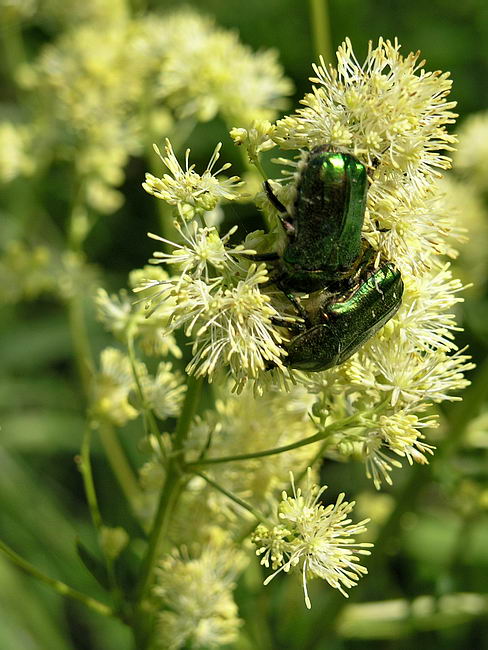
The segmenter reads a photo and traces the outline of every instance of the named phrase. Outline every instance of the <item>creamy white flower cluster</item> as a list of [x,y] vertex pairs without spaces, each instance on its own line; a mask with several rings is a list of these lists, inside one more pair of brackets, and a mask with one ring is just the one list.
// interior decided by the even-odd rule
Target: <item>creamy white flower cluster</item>
[[177,207],[181,219],[188,221],[213,210],[220,202],[225,200],[232,201],[240,196],[239,188],[242,184],[238,176],[217,178],[218,175],[230,167],[230,163],[226,163],[216,171],[213,169],[220,156],[221,142],[217,145],[203,174],[199,175],[194,169],[194,165],[190,165],[189,161],[190,149],[185,150],[185,168],[182,168],[175,155],[170,141],[166,139],[165,148],[165,156],[162,156],[157,146],[154,146],[155,151],[170,173],[158,178],[147,172],[146,180],[143,186],[147,192]]
[[456,116],[452,111],[456,103],[446,99],[452,84],[447,73],[427,72],[423,69],[424,61],[418,62],[419,53],[402,57],[398,43],[380,40],[377,47],[370,46],[365,62],[361,65],[356,59],[350,42],[347,38],[337,51],[337,68],[322,63],[314,66],[315,77],[310,78],[316,85],[301,102],[304,106],[295,114],[278,121],[272,138],[283,149],[312,148],[326,143],[333,150],[351,153],[370,168],[370,181],[364,237],[388,259],[394,261],[403,272],[429,265],[429,256],[439,253],[438,247],[449,234],[448,229],[436,221],[431,204],[434,179],[440,175],[439,170],[450,168],[450,158],[443,152],[450,151],[456,139],[445,130]]
[[[165,15],[150,13],[144,16],[131,18],[124,3],[91,0],[79,7],[69,1],[66,16],[71,12],[77,19],[63,21],[67,28],[56,41],[43,49],[37,61],[23,71],[21,82],[37,96],[33,105],[39,110],[33,120],[38,157],[55,155],[73,161],[78,175],[83,182],[83,199],[94,209],[103,213],[113,212],[121,205],[124,195],[117,189],[124,180],[124,168],[130,156],[142,154],[152,139],[161,138],[179,128],[182,118],[190,124],[211,119],[220,114],[230,126],[234,123],[249,125],[254,119],[274,119],[286,96],[291,93],[291,83],[286,79],[273,51],[254,52],[241,43],[235,33],[218,27],[213,21],[188,8]],[[21,145],[9,133],[11,150]]]
[[[424,442],[424,430],[437,424],[430,405],[446,400],[459,399],[451,393],[468,385],[463,373],[472,367],[467,356],[458,350],[453,336],[458,329],[452,309],[460,299],[461,282],[454,278],[445,257],[456,257],[455,241],[464,237],[446,207],[437,177],[451,164],[447,154],[455,140],[446,129],[454,121],[453,103],[446,100],[451,84],[447,74],[426,72],[416,53],[403,58],[398,44],[380,39],[377,47],[370,46],[364,65],[357,62],[348,39],[338,50],[338,67],[315,66],[314,89],[302,101],[304,107],[273,125],[259,120],[249,129],[235,128],[231,134],[236,143],[246,148],[250,159],[260,168],[259,154],[276,143],[283,149],[309,149],[326,144],[333,150],[351,153],[367,166],[369,181],[363,237],[373,250],[376,265],[388,261],[400,270],[405,288],[400,310],[374,338],[338,369],[298,376],[318,398],[313,413],[319,430],[348,417],[343,430],[328,437],[330,454],[362,457],[376,486],[391,481],[390,472],[401,458],[424,463],[433,448]],[[209,178],[211,167],[200,177],[187,162],[182,170],[168,145],[164,162],[172,174],[161,179],[150,177],[146,188],[178,207],[182,244],[173,244],[173,254],[157,252],[153,261],[170,263],[182,271],[160,286],[153,308],[169,299],[177,303],[170,328],[182,327],[193,340],[193,358],[186,371],[211,378],[219,368],[227,365],[241,389],[248,378],[264,382],[288,376],[284,346],[292,335],[284,325],[294,312],[277,289],[271,290],[267,268],[250,265],[252,249],[262,252],[279,251],[285,235],[255,233],[246,237],[246,249],[228,246],[228,236],[218,237],[216,229],[185,223],[187,214],[200,217],[224,197],[232,201],[230,186]],[[287,161],[293,172],[273,185],[279,200],[292,211],[302,153],[298,162]],[[263,195],[256,200],[271,222],[276,223],[276,210]],[[156,287],[149,281],[140,287]]]
[[217,27],[211,19],[203,17],[191,10],[187,9],[167,18],[164,27],[164,39],[156,26],[152,26],[153,41],[166,51],[156,81],[155,91],[157,96],[163,97],[170,107],[174,109],[179,117],[193,117],[200,121],[208,121],[220,113],[228,124],[236,123],[247,126],[257,119],[273,119],[277,111],[287,104],[285,97],[291,94],[293,87],[290,81],[283,76],[283,70],[277,60],[277,52],[270,50],[256,52],[239,42],[236,33]]
[[[398,43],[380,40],[376,48],[370,45],[365,63],[358,63],[348,39],[338,50],[338,67],[315,65],[314,90],[306,95],[297,113],[279,120],[268,136],[284,149],[309,149],[326,144],[333,150],[351,153],[367,166],[369,180],[363,237],[375,252],[377,265],[386,260],[400,269],[405,287],[401,309],[372,340],[342,366],[309,376],[309,388],[319,394],[319,400],[314,410],[319,428],[355,414],[343,431],[330,437],[329,452],[362,457],[376,486],[391,481],[390,472],[402,457],[410,461],[425,462],[432,448],[423,441],[423,430],[436,424],[429,411],[431,404],[459,398],[450,394],[468,385],[463,373],[473,367],[467,356],[457,349],[453,334],[458,330],[452,309],[460,299],[461,282],[454,278],[445,256],[453,258],[458,254],[453,244],[465,236],[446,207],[445,194],[439,183],[440,170],[450,167],[449,153],[455,140],[446,127],[454,121],[453,104],[446,99],[451,85],[448,74],[426,72],[416,53],[402,57]],[[286,177],[273,185],[279,200],[292,209],[295,191],[295,175]],[[260,142],[266,142],[265,134],[248,132],[247,145],[254,153]],[[299,169],[301,162],[286,161],[293,170]],[[274,210],[263,203],[271,218]],[[243,133],[233,135],[245,141]]]
[[241,623],[233,596],[235,580],[246,564],[245,555],[226,540],[226,543],[215,543],[204,548],[182,549],[164,557],[161,561],[158,573],[157,584],[153,591],[156,600],[161,610],[158,622],[158,641],[161,647],[173,650],[188,647],[197,649],[216,648],[236,641]]
[[206,213],[214,209],[219,201],[238,199],[240,182],[237,176],[228,179],[216,176],[228,168],[227,164],[214,173],[213,168],[219,157],[220,144],[217,146],[205,171],[200,176],[189,163],[189,149],[186,153],[185,169],[181,167],[174,154],[171,144],[166,142],[166,157],[160,157],[170,173],[158,178],[147,174],[144,189],[175,206],[178,220],[173,223],[182,243],[176,243],[153,234],[149,235],[174,249],[171,253],[156,251],[151,262],[156,264],[165,263],[176,269],[176,273],[163,281],[149,278],[141,281],[136,291],[152,290],[148,305],[150,315],[171,304],[172,316],[168,324],[168,332],[183,328],[186,335],[193,338],[193,358],[186,369],[189,374],[208,377],[210,381],[217,370],[227,365],[238,385],[243,386],[247,380],[258,377],[268,365],[284,368],[282,358],[286,353],[280,344],[287,338],[274,326],[273,319],[282,317],[268,294],[260,289],[269,282],[266,265],[251,262],[254,251],[241,244],[233,247],[228,244],[237,227],[221,237],[216,228],[204,226]]
[[[185,448],[186,462],[197,462],[204,455],[206,459],[218,459],[224,457],[238,457],[237,461],[205,465],[205,474],[219,483],[222,487],[259,510],[273,501],[275,496],[288,487],[288,478],[290,470],[311,465],[320,455],[320,443],[299,446],[303,439],[314,435],[316,429],[308,413],[316,397],[309,393],[304,386],[296,385],[288,392],[272,388],[259,397],[249,387],[238,394],[232,392],[232,380],[216,382],[213,388],[216,408],[203,412],[192,424]],[[253,519],[248,512],[209,485],[200,476],[194,476],[181,498],[181,504],[171,530],[171,539],[175,544],[188,542],[187,522],[189,517],[194,524],[192,538],[203,543],[212,529],[219,527],[230,532],[236,538],[245,536]],[[164,477],[164,461],[154,440],[154,454],[142,469],[141,478],[146,494],[147,513],[154,512]],[[287,453],[276,453],[259,457],[260,452],[288,447]]]
[[[117,294],[109,295],[105,289],[99,288],[95,299],[98,320],[122,342],[126,343],[129,335],[137,338],[142,351],[148,356],[165,357],[169,354],[178,359],[183,355],[167,326],[172,314],[174,304],[170,299],[161,305],[157,312],[149,315],[140,302],[135,302],[129,298],[126,291],[122,290]],[[161,268],[148,265],[141,269],[133,270],[129,276],[129,286],[133,288],[137,286],[144,280],[145,282],[164,283],[170,276]]]
[[120,427],[139,416],[142,405],[133,400],[137,392],[138,382],[142,394],[139,398],[144,401],[144,406],[150,409],[162,420],[179,415],[186,390],[181,374],[173,370],[171,362],[160,362],[155,376],[150,375],[144,363],[139,361],[132,365],[130,359],[121,351],[116,348],[108,347],[103,350],[100,357],[100,369],[94,378],[91,411],[91,417],[95,423],[109,423]]
[[[403,461],[425,463],[434,449],[426,440],[426,432],[437,425],[434,404],[456,398],[452,393],[468,384],[463,373],[473,366],[455,343],[456,323],[452,310],[460,300],[461,282],[453,277],[449,260],[457,257],[456,243],[465,237],[446,204],[439,176],[449,165],[447,154],[455,139],[445,130],[453,120],[453,103],[446,100],[451,85],[446,74],[424,72],[417,55],[401,56],[398,44],[381,40],[375,49],[371,45],[364,65],[357,63],[348,40],[338,51],[339,68],[316,66],[313,89],[296,113],[272,124],[264,119],[231,130],[231,135],[264,177],[260,154],[277,145],[282,149],[300,149],[298,162],[278,160],[292,169],[272,185],[279,200],[293,213],[298,175],[308,150],[325,144],[332,150],[353,154],[367,167],[369,180],[363,238],[372,250],[372,265],[388,262],[400,270],[405,288],[399,312],[347,362],[321,373],[292,373],[286,365],[286,347],[299,314],[272,281],[280,270],[279,262],[266,265],[252,258],[255,253],[281,253],[287,238],[264,191],[254,201],[266,216],[270,232],[251,232],[242,244],[235,244],[236,227],[221,235],[210,215],[223,203],[243,199],[241,179],[223,176],[229,165],[218,168],[219,144],[202,174],[197,172],[187,152],[181,165],[168,140],[160,158],[168,171],[159,178],[148,173],[144,189],[173,207],[175,236],[149,235],[161,244],[150,261],[154,265],[165,264],[171,275],[139,274],[136,288],[146,298],[148,321],[164,315],[163,335],[172,336],[179,328],[190,338],[192,355],[185,372],[216,381],[214,409],[194,419],[183,454],[189,471],[207,461],[204,471],[189,481],[169,530],[169,538],[177,548],[188,541],[187,520],[191,516],[197,541],[213,549],[212,536],[223,529],[233,536],[246,535],[247,514],[273,502],[275,493],[286,488],[283,478],[291,470],[312,465],[326,453],[335,459],[360,458],[377,488],[391,481],[391,471]],[[335,504],[322,505],[323,489],[314,484],[309,470],[307,488],[284,492],[274,517],[257,528],[252,538],[264,565],[277,572],[301,571],[306,605],[310,608],[307,581],[321,577],[344,594],[366,573],[359,556],[369,554],[368,543],[356,543],[356,536],[365,532],[366,519],[354,525],[349,517],[354,505],[341,494]],[[148,518],[156,507],[156,495],[165,481],[164,453],[154,444],[155,455],[142,471]],[[174,638],[179,618],[175,609],[162,615]],[[262,392],[259,397],[246,385],[251,379]],[[307,308],[308,298],[299,292],[294,298]],[[190,641],[183,629],[180,645]],[[228,370],[227,381],[219,370]]]
[[268,526],[260,523],[253,535],[252,540],[257,547],[257,555],[262,556],[261,562],[266,568],[271,567],[275,571],[266,579],[265,584],[269,583],[281,570],[287,573],[294,569],[301,569],[306,607],[312,608],[307,586],[307,580],[313,578],[322,578],[347,597],[346,589],[355,586],[359,578],[368,572],[359,562],[358,555],[370,555],[371,543],[355,543],[355,536],[366,531],[365,525],[370,520],[364,520],[353,525],[349,516],[355,504],[344,501],[344,493],[340,494],[335,503],[324,507],[321,502],[321,497],[326,488],[311,483],[309,471],[307,488],[303,491],[295,487],[293,475],[291,473],[292,497],[284,491],[276,515],[276,520]]

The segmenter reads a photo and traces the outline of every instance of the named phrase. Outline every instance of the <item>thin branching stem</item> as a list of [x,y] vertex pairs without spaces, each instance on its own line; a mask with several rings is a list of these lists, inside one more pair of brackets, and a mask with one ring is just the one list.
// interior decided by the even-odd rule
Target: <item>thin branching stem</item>
[[249,512],[260,522],[270,527],[270,524],[263,515],[252,506],[248,503],[243,500],[212,479],[207,475],[201,472],[195,471],[194,473],[199,476],[203,479],[210,485],[223,494],[228,498]]
[[78,601],[82,603],[90,609],[102,615],[110,617],[116,616],[114,610],[107,605],[74,589],[61,581],[52,578],[44,574],[15,552],[4,542],[0,540],[0,551],[13,563],[28,574],[47,585],[57,593],[61,595]]
[[[144,601],[153,582],[155,568],[161,548],[161,543],[166,537],[172,514],[177,503],[184,481],[184,477],[180,465],[180,457],[190,430],[190,426],[199,403],[203,380],[188,376],[187,390],[181,414],[174,434],[173,443],[174,453],[168,461],[165,480],[161,489],[158,507],[153,523],[145,556],[142,562],[136,594],[136,613],[135,618],[136,626],[145,627]],[[138,642],[144,644],[148,642],[147,638]],[[135,630],[136,638],[140,638],[136,629]]]
[[114,429],[110,424],[105,422],[100,424],[99,431],[100,440],[103,447],[112,470],[122,492],[130,505],[133,512],[137,513],[142,501],[142,492],[133,470],[127,458],[126,454]]
[[101,542],[102,531],[104,526],[102,516],[99,508],[93,476],[90,457],[91,437],[92,432],[90,427],[86,427],[81,449],[80,468],[83,480],[85,492],[91,515],[92,521],[97,531],[99,544],[101,548],[105,561],[111,592],[115,603],[120,606],[122,599],[122,594],[118,585],[115,573],[113,560],[105,550]]
[[[89,407],[92,397],[92,384],[95,371],[95,366],[86,324],[82,294],[77,286],[67,302],[70,329],[76,363],[86,401]],[[130,504],[135,513],[140,502],[140,488],[122,447],[113,428],[105,423],[100,426],[99,432],[101,441],[112,469],[123,492]],[[83,244],[82,230],[86,236],[86,231],[76,225],[80,212],[83,211],[84,191],[82,181],[75,180],[76,191],[71,213],[68,237],[71,250],[79,252]]]
[[356,414],[349,417],[324,427],[321,431],[313,435],[285,446],[239,455],[225,456],[213,458],[207,458],[186,464],[186,468],[191,469],[202,466],[230,462],[241,461],[269,456],[279,454],[324,440],[335,431],[344,427],[348,427],[356,423],[360,424],[361,415]]
[[134,335],[132,329],[130,327],[127,342],[128,354],[135,383],[143,415],[143,421],[146,437],[152,434],[158,442],[161,451],[165,456],[165,449],[162,440],[162,436],[156,419],[146,400],[141,381],[137,368],[137,363],[134,344]]

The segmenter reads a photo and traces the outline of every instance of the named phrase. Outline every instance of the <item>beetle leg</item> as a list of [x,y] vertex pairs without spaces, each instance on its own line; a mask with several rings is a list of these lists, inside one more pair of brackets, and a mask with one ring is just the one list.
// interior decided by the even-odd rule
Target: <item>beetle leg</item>
[[254,261],[274,261],[280,258],[277,252],[268,252],[267,253],[245,254],[241,256]]
[[286,208],[279,200],[274,193],[267,179],[264,183],[264,188],[268,199],[275,208],[279,213],[287,215],[288,218],[280,217],[280,220],[284,228],[287,233],[295,233],[295,227],[289,219],[288,212]]
[[274,285],[280,290],[293,306],[295,310],[304,323],[307,328],[311,326],[311,322],[308,313],[302,305],[297,297],[294,293],[290,292],[286,285],[287,274],[283,272],[278,272],[275,276],[271,276],[267,282],[263,283],[263,287]]
[[311,325],[310,319],[307,312],[300,302],[296,295],[292,293],[284,287],[278,281],[276,284],[293,306],[300,317],[304,321],[306,328],[309,328]]
[[267,196],[269,200],[272,204],[279,212],[283,213],[287,213],[287,209],[279,200],[274,193],[268,180],[264,181],[264,188]]
[[371,268],[370,263],[375,252],[374,250],[367,242],[363,241],[361,252],[349,271],[347,276],[353,280],[355,280],[358,273],[360,280],[365,281],[369,276],[371,272]]
[[284,318],[276,317],[272,317],[271,320],[272,324],[278,327],[282,327],[287,329],[293,334],[298,334],[306,331],[307,327],[305,324],[297,321],[291,321]]

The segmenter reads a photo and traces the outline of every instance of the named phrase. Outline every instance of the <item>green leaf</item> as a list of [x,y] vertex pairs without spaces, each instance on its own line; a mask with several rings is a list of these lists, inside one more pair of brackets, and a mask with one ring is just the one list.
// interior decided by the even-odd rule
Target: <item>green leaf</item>
[[0,340],[0,355],[3,371],[14,369],[16,372],[30,370],[51,363],[64,360],[72,356],[72,345],[65,315],[61,314],[34,319],[27,322],[17,322],[14,327],[2,328]]
[[106,568],[100,559],[93,555],[81,541],[82,540],[77,539],[76,544],[76,548],[78,555],[86,568],[89,572],[105,590],[109,591],[110,585]]
[[75,453],[79,448],[85,422],[83,417],[78,413],[71,411],[33,409],[30,411],[17,413],[3,418],[1,436],[2,444],[4,448],[13,450],[33,452],[38,451],[65,451]]

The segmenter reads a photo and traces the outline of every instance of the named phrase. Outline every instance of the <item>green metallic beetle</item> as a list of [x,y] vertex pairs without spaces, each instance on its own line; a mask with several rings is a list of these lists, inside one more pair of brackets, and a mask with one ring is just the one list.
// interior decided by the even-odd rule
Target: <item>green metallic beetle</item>
[[368,181],[366,167],[350,154],[330,152],[324,145],[312,150],[304,164],[297,185],[297,193],[291,215],[273,194],[268,183],[264,184],[269,198],[282,215],[281,220],[289,241],[282,255],[277,283],[285,289],[303,292],[319,291],[329,282],[338,280],[351,274],[351,270],[358,264],[364,250],[361,234],[364,219]]
[[[324,145],[312,150],[304,163],[297,185],[297,193],[291,215],[275,196],[266,181],[265,186],[269,199],[282,215],[281,221],[289,240],[279,260],[279,268],[273,281],[284,293],[295,307],[303,322],[294,326],[286,325],[291,332],[300,332],[286,346],[287,355],[285,362],[289,367],[310,371],[320,371],[343,363],[383,326],[398,311],[404,290],[400,272],[391,263],[384,263],[378,268],[371,268],[372,249],[361,239],[366,203],[368,180],[365,166],[350,154],[332,152]],[[318,299],[307,304],[318,304],[318,308],[304,307],[293,292],[318,293]],[[271,254],[260,259],[277,259],[277,255]]]
[[387,262],[347,296],[324,302],[320,307],[317,315],[308,322],[304,331],[292,339],[286,346],[287,354],[285,364],[293,368],[309,371],[321,371],[343,363],[369,339],[393,316],[400,306],[403,292],[403,283],[399,271]]

